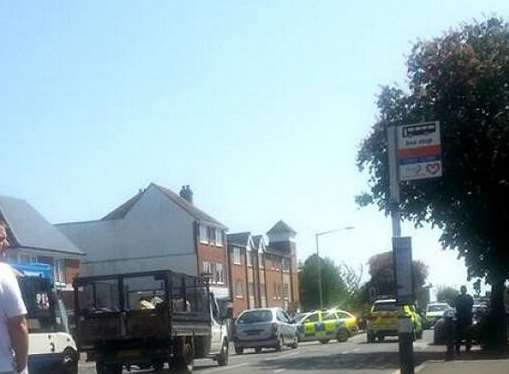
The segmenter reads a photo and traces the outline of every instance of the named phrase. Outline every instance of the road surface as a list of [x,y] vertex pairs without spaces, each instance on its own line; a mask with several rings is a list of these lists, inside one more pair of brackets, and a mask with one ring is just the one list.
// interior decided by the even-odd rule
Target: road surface
[[[297,349],[286,349],[281,352],[266,350],[259,354],[251,353],[248,349],[244,355],[231,354],[229,365],[225,367],[218,367],[212,360],[195,360],[195,373],[200,374],[244,374],[248,373],[279,374],[327,373],[354,374],[393,374],[399,367],[398,345],[397,340],[388,340],[383,343],[367,344],[365,333],[351,338],[348,342],[342,343],[331,342],[325,345],[316,342],[306,343],[301,343]],[[415,365],[418,366],[429,360],[440,360],[444,358],[445,347],[431,345],[432,337],[432,331],[427,330],[424,334],[424,338],[414,343],[415,359]],[[92,364],[86,363],[80,367],[79,374],[96,374]],[[134,371],[134,373],[146,373],[151,371]],[[160,374],[172,372],[164,369]]]

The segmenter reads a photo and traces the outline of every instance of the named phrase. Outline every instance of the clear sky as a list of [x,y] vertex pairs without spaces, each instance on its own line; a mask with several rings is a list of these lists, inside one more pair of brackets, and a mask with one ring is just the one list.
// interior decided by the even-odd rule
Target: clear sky
[[[355,168],[355,157],[361,140],[368,132],[376,117],[375,96],[381,84],[405,83],[405,57],[416,38],[430,38],[462,22],[488,15],[509,16],[508,0],[408,1],[130,1],[5,1],[0,1],[0,110],[3,177],[0,182],[0,194],[25,198],[52,222],[97,219],[153,181],[178,191],[182,184],[191,184],[197,205],[229,226],[231,232],[247,230],[263,234],[280,218],[298,230],[298,251],[302,260],[314,250],[314,233],[351,224],[357,229],[322,238],[322,254],[357,267],[377,252],[390,249],[390,221],[373,208],[357,209],[353,196],[366,188],[366,177]],[[406,224],[403,233],[414,236],[414,257],[425,261],[431,267],[430,281],[436,284],[461,284],[467,273],[453,251],[442,252],[437,241],[439,234],[428,229],[414,230]]]

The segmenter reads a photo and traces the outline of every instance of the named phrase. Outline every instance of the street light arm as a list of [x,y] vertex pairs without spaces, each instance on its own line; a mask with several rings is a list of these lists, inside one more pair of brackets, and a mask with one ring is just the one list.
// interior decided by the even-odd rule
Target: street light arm
[[346,226],[348,227],[339,228],[317,233],[315,234],[317,237],[332,233],[341,231],[352,230],[356,227],[353,226]]

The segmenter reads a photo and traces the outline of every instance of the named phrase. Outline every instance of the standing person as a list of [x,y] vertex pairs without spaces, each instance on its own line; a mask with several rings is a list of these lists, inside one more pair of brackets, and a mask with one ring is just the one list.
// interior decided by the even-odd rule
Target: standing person
[[28,330],[25,316],[27,312],[16,277],[11,267],[7,264],[3,263],[8,245],[6,225],[3,221],[0,221],[0,327],[0,374],[28,374]]
[[466,349],[467,353],[471,348],[471,338],[469,330],[472,324],[472,308],[474,302],[472,296],[468,295],[466,286],[461,286],[460,291],[460,295],[456,296],[455,302],[457,321],[456,352],[459,353],[462,341],[465,340]]

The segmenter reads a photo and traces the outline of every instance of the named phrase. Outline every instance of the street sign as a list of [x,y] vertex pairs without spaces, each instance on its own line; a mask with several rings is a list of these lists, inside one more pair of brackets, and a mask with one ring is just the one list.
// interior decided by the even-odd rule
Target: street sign
[[413,273],[412,258],[411,237],[395,237],[393,240],[393,251],[394,271],[396,298],[399,304],[413,303],[415,299],[414,292],[414,284]]
[[441,148],[440,133],[440,124],[437,120],[433,122],[425,122],[414,124],[399,126],[397,140],[398,146],[399,180],[405,181],[432,178],[442,176]]

